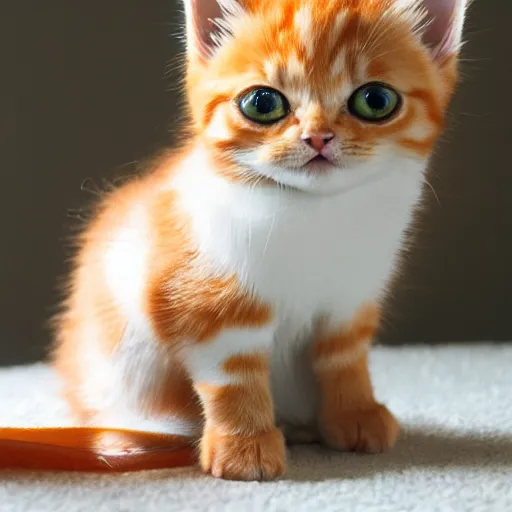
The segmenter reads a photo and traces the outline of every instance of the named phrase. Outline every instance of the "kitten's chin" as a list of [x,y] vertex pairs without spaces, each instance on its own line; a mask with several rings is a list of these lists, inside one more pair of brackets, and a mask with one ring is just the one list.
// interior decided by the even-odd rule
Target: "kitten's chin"
[[407,157],[397,157],[391,154],[387,155],[383,154],[380,158],[358,163],[354,165],[340,167],[327,162],[311,162],[300,168],[290,168],[253,160],[237,159],[239,164],[245,169],[245,174],[249,173],[257,178],[266,178],[262,182],[273,182],[282,188],[288,189],[319,196],[338,195],[353,191],[382,180],[398,172],[406,182],[411,180],[418,183],[422,182],[422,174],[426,164],[424,160]]
[[291,169],[284,167],[267,164],[251,165],[251,172],[274,182],[278,185],[284,188],[319,195],[332,195],[342,192],[346,186],[347,176],[342,176],[347,170],[323,163],[319,165],[315,162],[311,166],[295,169]]

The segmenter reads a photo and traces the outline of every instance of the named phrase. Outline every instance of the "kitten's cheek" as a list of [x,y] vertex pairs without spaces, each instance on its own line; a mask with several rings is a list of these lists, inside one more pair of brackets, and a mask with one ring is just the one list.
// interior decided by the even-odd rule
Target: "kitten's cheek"
[[248,151],[241,151],[235,155],[235,160],[239,165],[253,169],[262,163],[261,157],[258,154],[258,150],[252,150]]
[[225,108],[218,108],[211,119],[205,132],[206,139],[212,143],[226,141],[230,140],[233,136],[233,131],[228,118],[229,115]]
[[251,158],[255,164],[268,164],[272,163],[275,159],[275,152],[272,147],[266,146],[268,145],[264,145],[259,148],[255,150],[251,154]]

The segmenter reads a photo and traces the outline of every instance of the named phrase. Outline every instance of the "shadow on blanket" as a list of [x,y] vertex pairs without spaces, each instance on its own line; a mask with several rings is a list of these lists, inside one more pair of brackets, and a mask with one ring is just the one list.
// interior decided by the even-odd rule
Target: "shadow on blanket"
[[471,470],[480,470],[489,472],[498,471],[506,472],[512,470],[512,435],[485,433],[472,434],[433,428],[432,426],[422,429],[416,426],[409,429],[404,425],[402,434],[394,448],[385,454],[368,455],[337,453],[321,448],[317,448],[329,461],[323,464],[315,464],[314,472],[301,462],[304,447],[296,447],[291,453],[296,462],[288,473],[287,479],[298,481],[321,481],[331,479],[358,479],[388,472],[399,473],[416,468],[429,468],[441,471],[456,468]]

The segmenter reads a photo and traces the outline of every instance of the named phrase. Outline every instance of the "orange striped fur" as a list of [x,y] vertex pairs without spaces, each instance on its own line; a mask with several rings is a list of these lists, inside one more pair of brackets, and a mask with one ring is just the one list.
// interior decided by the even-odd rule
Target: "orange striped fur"
[[[217,477],[248,480],[274,479],[286,470],[283,431],[319,432],[323,442],[337,449],[376,452],[392,446],[398,433],[397,422],[386,408],[374,400],[366,356],[379,323],[380,294],[392,272],[403,233],[419,195],[423,171],[444,124],[445,113],[457,81],[457,63],[465,0],[218,0],[185,0],[188,45],[186,86],[190,122],[187,146],[161,159],[152,170],[107,195],[80,237],[62,313],[56,318],[55,366],[63,380],[65,395],[78,419],[91,425],[185,435],[199,441],[201,468]],[[368,83],[386,84],[398,94],[397,107],[388,118],[373,123],[358,116],[350,105],[354,92]],[[266,125],[254,121],[242,112],[241,101],[251,91],[264,87],[280,92],[289,108],[279,120]],[[141,449],[139,437],[115,432],[97,440],[99,448],[121,451]],[[305,346],[309,371],[318,384],[319,397],[308,398],[314,392],[300,373],[298,359]]]
[[351,325],[344,327],[336,333],[323,336],[320,329],[317,341],[313,348],[313,364],[321,391],[321,401],[319,413],[321,430],[324,439],[331,447],[343,450],[369,452],[378,452],[393,446],[398,433],[398,424],[386,408],[375,401],[368,369],[368,359],[367,352],[379,323],[378,309],[373,305],[364,307],[358,312]]

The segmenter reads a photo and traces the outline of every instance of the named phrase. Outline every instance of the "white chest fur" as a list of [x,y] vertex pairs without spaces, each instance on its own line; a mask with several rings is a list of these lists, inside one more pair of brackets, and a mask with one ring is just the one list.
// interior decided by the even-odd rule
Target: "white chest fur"
[[279,318],[288,321],[292,318],[300,319],[304,327],[316,315],[334,315],[338,321],[349,320],[355,311],[364,301],[376,299],[390,275],[403,232],[410,220],[412,207],[419,197],[422,163],[404,159],[407,169],[381,174],[376,179],[333,196],[323,196],[275,188],[252,187],[225,181],[208,170],[200,158],[196,156],[185,162],[173,185],[179,190],[182,206],[191,217],[195,236],[201,253],[221,271],[231,273],[235,272],[243,283],[275,307]]
[[413,206],[420,196],[422,163],[406,159],[394,163],[393,169],[376,172],[373,178],[333,196],[321,196],[272,188],[255,188],[227,182],[210,172],[198,155],[185,162],[173,186],[179,190],[182,206],[191,218],[196,241],[205,260],[214,264],[219,272],[236,273],[242,282],[275,308],[277,316],[271,362],[271,383],[277,421],[290,425],[314,425],[318,396],[309,358],[312,322],[319,315],[330,317],[336,326],[349,321],[363,302],[376,300],[391,275],[404,230],[410,222]]

